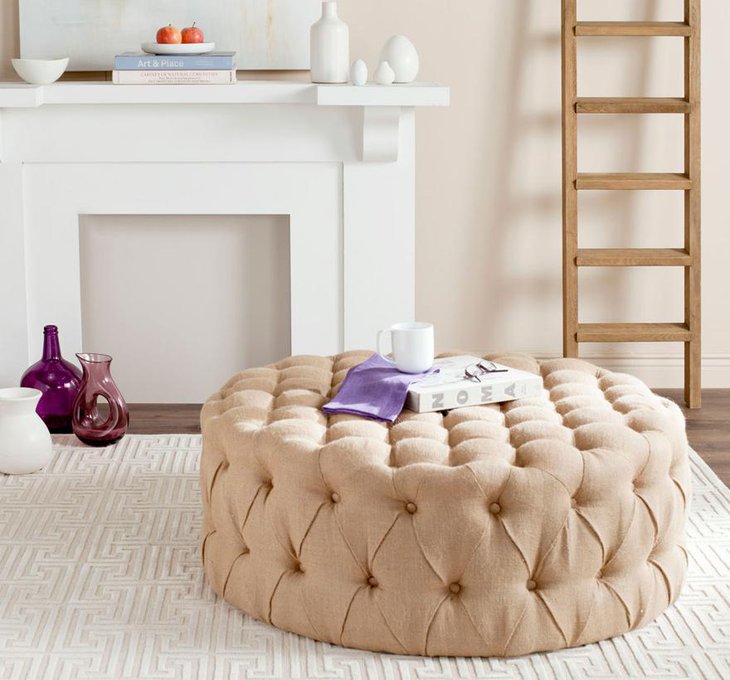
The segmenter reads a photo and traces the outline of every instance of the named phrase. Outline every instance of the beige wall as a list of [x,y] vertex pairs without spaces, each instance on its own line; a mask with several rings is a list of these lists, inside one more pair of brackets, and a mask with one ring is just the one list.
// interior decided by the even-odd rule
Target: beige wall
[[[452,2],[441,0],[340,0],[340,13],[351,26],[352,58],[364,56],[373,70],[380,46],[389,35],[399,32],[410,35],[422,55],[421,79],[445,82],[453,88],[451,108],[418,111],[417,262],[418,317],[436,322],[440,348],[518,349],[557,355],[561,350],[560,155],[560,0],[476,0]],[[726,33],[730,25],[730,5],[708,1],[704,7],[704,160],[704,354],[706,358],[706,385],[730,385],[730,312],[726,293],[730,232],[726,199],[730,152],[726,111],[728,106]],[[580,90],[583,95],[681,95],[681,41],[669,39],[642,40],[584,39],[581,50]],[[681,120],[669,116],[625,117],[604,116],[581,123],[581,170],[682,170]],[[682,229],[680,195],[605,194],[580,197],[582,246],[680,246]],[[681,318],[681,271],[595,271],[582,275],[581,320],[673,320]],[[654,385],[680,383],[680,347],[675,345],[587,346],[584,351],[611,364],[636,370]],[[582,18],[680,19],[681,0],[580,0]],[[17,0],[1,0],[0,71],[9,78],[8,58],[17,52]]]

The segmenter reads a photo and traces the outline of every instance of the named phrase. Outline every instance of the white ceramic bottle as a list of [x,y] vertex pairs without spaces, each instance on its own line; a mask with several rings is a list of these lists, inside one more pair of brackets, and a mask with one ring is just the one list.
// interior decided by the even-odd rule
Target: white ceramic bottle
[[34,472],[48,464],[52,457],[52,440],[48,429],[36,412],[36,407],[42,394],[39,390],[31,388],[0,388],[0,473],[11,474],[24,474]]
[[337,2],[326,1],[322,3],[322,18],[312,25],[310,33],[310,56],[311,80],[315,83],[348,83],[350,66],[349,55],[349,30],[347,25],[337,17]]

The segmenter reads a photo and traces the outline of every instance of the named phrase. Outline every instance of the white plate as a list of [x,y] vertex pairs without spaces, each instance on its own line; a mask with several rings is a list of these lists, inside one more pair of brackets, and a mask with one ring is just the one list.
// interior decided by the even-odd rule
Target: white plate
[[147,53],[161,55],[187,55],[204,54],[215,50],[215,42],[193,43],[169,44],[162,44],[154,42],[146,42],[141,44],[142,50]]

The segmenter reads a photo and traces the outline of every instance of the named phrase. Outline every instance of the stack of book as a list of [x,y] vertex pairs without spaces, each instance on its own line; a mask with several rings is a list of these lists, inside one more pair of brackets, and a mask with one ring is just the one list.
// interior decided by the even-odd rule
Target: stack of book
[[125,53],[116,56],[112,81],[116,84],[231,84],[236,82],[235,52],[212,52],[199,55],[154,55],[143,53]]

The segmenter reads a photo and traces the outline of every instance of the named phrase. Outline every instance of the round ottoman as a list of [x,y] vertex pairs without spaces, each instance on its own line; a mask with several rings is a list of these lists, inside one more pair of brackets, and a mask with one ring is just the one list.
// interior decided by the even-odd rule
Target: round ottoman
[[300,356],[239,373],[205,404],[202,414],[203,446],[201,476],[204,516],[202,554],[206,574],[216,593],[248,614],[283,629],[339,645],[401,654],[508,656],[581,645],[620,634],[651,621],[679,596],[687,565],[683,534],[689,494],[688,448],[683,417],[677,405],[655,395],[640,381],[572,358],[540,362],[521,355],[488,355],[488,359],[543,374],[544,395],[500,405],[463,408],[444,413],[416,414],[405,410],[393,426],[353,416],[325,416],[320,410],[351,368],[371,353],[351,352],[333,357]]

